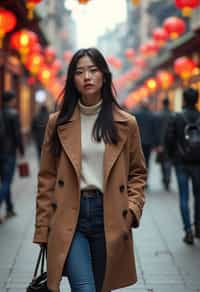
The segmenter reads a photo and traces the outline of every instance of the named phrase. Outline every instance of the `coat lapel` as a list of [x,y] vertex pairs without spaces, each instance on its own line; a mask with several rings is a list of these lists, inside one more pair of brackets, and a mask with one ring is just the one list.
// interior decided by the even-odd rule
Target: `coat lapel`
[[64,150],[71,162],[74,168],[78,178],[78,180],[80,179],[81,165],[81,134],[80,117],[80,113],[78,108],[77,106],[70,120],[66,123],[58,127],[58,134],[62,145]]
[[105,189],[110,174],[113,167],[122,150],[123,147],[127,139],[128,128],[127,121],[127,117],[121,114],[119,109],[117,107],[114,112],[114,121],[116,124],[117,129],[119,137],[119,141],[116,145],[112,144],[106,144],[104,156],[104,187]]

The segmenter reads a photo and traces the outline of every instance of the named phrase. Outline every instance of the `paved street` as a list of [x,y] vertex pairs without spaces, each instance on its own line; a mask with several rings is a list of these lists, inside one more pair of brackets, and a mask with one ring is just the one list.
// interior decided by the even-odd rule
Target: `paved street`
[[[196,241],[194,246],[186,246],[182,241],[183,232],[178,208],[178,204],[175,181],[173,180],[172,193],[165,193],[160,186],[160,173],[157,165],[153,165],[150,177],[150,189],[146,195],[147,201],[140,229],[134,231],[138,274],[139,280],[136,285],[125,289],[114,290],[128,292],[132,291],[139,292],[185,292],[200,291],[200,241]],[[13,187],[14,195],[18,216],[5,222],[0,227],[0,292],[23,292],[31,278],[38,250],[37,246],[32,244],[32,240],[34,220],[34,202],[36,186],[37,162],[34,158],[35,150],[31,148],[29,154],[31,165],[31,177],[27,179],[21,179],[16,175]],[[62,283],[62,292],[69,290],[66,278]]]

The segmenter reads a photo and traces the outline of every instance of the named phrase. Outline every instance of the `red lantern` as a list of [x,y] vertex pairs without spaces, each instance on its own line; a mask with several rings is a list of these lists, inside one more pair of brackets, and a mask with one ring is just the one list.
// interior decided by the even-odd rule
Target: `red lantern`
[[158,71],[157,76],[157,80],[160,85],[162,89],[167,90],[173,83],[174,79],[173,75],[169,72],[165,70],[160,70],[162,71]]
[[45,66],[42,66],[38,74],[38,78],[42,84],[47,85],[49,84],[52,79],[55,75],[53,72],[48,66],[44,65]]
[[191,59],[187,57],[181,57],[177,59],[176,59],[174,63],[174,70],[178,76],[179,75],[182,78],[186,80],[191,76],[193,71],[196,66],[195,62]]
[[86,4],[91,0],[79,0],[77,1],[81,4]]
[[190,16],[192,12],[193,9],[198,7],[200,4],[200,0],[175,0],[175,4],[177,7],[178,8],[182,10],[183,17],[184,16]]
[[30,55],[29,54],[28,59],[25,65],[31,73],[35,75],[36,74],[38,73],[40,69],[44,62],[44,57],[40,54],[35,54],[35,53]]
[[108,63],[116,69],[120,69],[122,67],[122,63],[121,60],[114,56],[108,56],[106,59]]
[[160,45],[158,46],[163,46],[166,42],[168,40],[169,36],[168,32],[163,28],[162,27],[158,27],[154,29],[152,35],[153,38],[155,42],[156,42]]
[[54,49],[50,47],[46,47],[44,51],[45,61],[49,64],[53,62],[56,56],[56,53]]
[[186,28],[185,22],[180,18],[173,16],[168,18],[164,21],[163,28],[168,32],[169,36],[171,39],[175,39],[179,37],[179,36],[185,32]]
[[140,53],[145,56],[149,55],[148,54],[148,47],[146,43],[144,44],[142,44],[139,49]]
[[16,17],[13,13],[8,10],[1,8],[0,9],[0,49],[2,46],[2,41],[4,37],[4,35],[12,30],[13,30],[16,25]]
[[146,80],[145,84],[149,91],[149,92],[154,93],[158,88],[158,83],[156,79],[154,78],[150,78]]
[[146,44],[147,50],[147,55],[150,56],[154,55],[160,48],[158,44],[153,40],[149,40]]
[[28,18],[31,19],[33,18],[33,11],[36,5],[42,1],[43,0],[27,0],[26,2],[26,6],[28,10]]
[[135,57],[133,61],[133,63],[137,66],[141,68],[145,68],[147,64],[146,63],[144,59],[145,58],[143,58],[139,56],[137,57]]
[[131,59],[130,60],[134,58],[135,54],[135,50],[132,48],[128,48],[124,51],[126,52],[124,53],[127,59]]

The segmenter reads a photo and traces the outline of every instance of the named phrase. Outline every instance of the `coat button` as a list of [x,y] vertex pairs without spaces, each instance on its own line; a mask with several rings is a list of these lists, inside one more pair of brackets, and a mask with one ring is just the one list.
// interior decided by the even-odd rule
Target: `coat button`
[[54,210],[57,209],[57,204],[56,203],[52,203],[52,207]]
[[125,186],[124,185],[120,185],[119,189],[121,193],[124,192],[125,188]]
[[125,217],[127,216],[128,210],[126,209],[125,208],[122,212],[122,216]]
[[58,185],[61,187],[65,186],[64,185],[64,181],[62,180],[58,180]]

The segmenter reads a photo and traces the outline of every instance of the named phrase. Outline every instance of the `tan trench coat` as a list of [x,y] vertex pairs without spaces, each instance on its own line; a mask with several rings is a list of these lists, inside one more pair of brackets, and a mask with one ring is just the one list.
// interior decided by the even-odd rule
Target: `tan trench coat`
[[[131,285],[137,281],[134,254],[133,240],[131,232],[127,229],[126,214],[129,208],[135,215],[134,227],[138,227],[144,203],[144,187],[146,179],[146,171],[143,154],[142,153],[138,128],[134,117],[116,107],[114,111],[114,121],[117,127],[120,139],[117,145],[106,145],[104,157],[104,196],[103,194],[105,232],[107,256],[105,277],[102,292],[108,292],[109,290]],[[66,259],[75,230],[79,213],[80,197],[81,146],[80,123],[80,113],[77,106],[72,117],[66,124],[59,126],[58,133],[62,146],[61,154],[59,158],[54,157],[51,153],[50,143],[52,131],[54,127],[57,115],[56,113],[51,115],[48,123],[42,152],[40,169],[38,181],[38,191],[36,207],[36,221],[34,239],[34,243],[48,242],[48,263],[47,267],[48,275],[48,287],[54,292],[58,292],[64,264]]]

